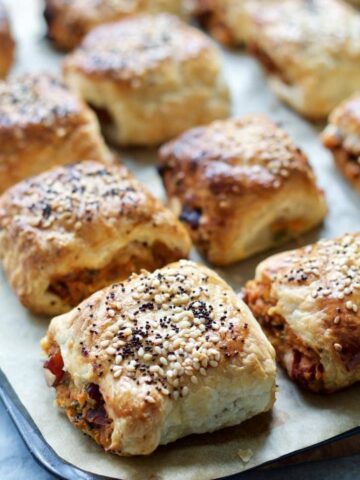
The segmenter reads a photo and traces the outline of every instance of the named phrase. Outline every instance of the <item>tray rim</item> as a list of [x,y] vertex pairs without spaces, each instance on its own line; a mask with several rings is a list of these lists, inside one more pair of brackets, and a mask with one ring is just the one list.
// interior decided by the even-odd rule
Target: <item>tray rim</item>
[[[14,390],[10,382],[0,367],[0,399],[13,422],[19,434],[35,461],[46,471],[58,478],[64,480],[71,480],[75,479],[84,480],[120,480],[111,477],[107,477],[88,472],[77,467],[61,458],[47,442],[34,421]],[[296,450],[243,471],[224,477],[213,479],[214,480],[234,480],[247,473],[279,461],[334,442],[343,439],[353,436],[360,433],[360,425],[340,434],[304,448]]]

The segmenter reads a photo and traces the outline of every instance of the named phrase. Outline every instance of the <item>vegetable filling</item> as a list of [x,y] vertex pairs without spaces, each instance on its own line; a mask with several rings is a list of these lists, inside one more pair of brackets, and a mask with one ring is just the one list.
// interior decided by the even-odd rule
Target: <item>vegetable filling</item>
[[50,349],[51,354],[48,359],[44,364],[44,368],[46,372],[46,377],[50,384],[56,391],[56,402],[59,407],[64,409],[69,419],[75,426],[94,439],[100,445],[106,450],[110,447],[113,428],[113,422],[107,413],[104,400],[98,385],[94,383],[89,383],[82,389],[75,385],[69,373],[64,371],[64,366],[62,357],[59,348],[54,344]]
[[276,350],[277,359],[284,367],[291,378],[300,385],[316,392],[324,390],[323,377],[324,370],[319,357],[315,351],[305,345],[297,335],[293,331],[282,316],[271,312],[271,308],[275,306],[276,302],[270,295],[271,282],[250,282],[245,292],[245,301],[251,309],[255,317],[259,322]]

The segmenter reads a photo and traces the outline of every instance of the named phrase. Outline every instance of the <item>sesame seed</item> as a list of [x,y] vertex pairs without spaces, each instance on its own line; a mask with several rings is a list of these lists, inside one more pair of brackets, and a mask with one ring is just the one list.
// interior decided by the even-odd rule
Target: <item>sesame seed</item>
[[[336,312],[332,320],[334,325],[345,324],[349,321],[353,322],[351,316],[358,314],[359,308],[355,295],[360,283],[360,240],[359,233],[346,234],[336,239],[327,239],[317,242],[314,246],[310,246],[292,252],[286,256],[287,269],[284,274],[288,282],[300,284],[304,283],[311,288],[311,297],[319,304],[319,308],[326,310],[333,303],[324,302],[325,299],[335,299],[337,307]],[[334,344],[334,350],[341,348],[340,344]]]
[[118,365],[120,365],[122,363],[123,359],[122,355],[117,355],[115,359],[115,363]]
[[351,302],[350,300],[346,302],[345,305],[347,309],[352,310],[353,306],[352,300]]
[[120,368],[116,370],[114,368],[113,373],[114,378],[118,378],[120,377],[122,373],[122,369]]
[[110,355],[115,355],[116,353],[116,349],[110,346],[110,348],[109,346],[106,350],[106,354],[107,353]]
[[[242,313],[234,306],[232,297],[223,294],[221,304],[215,309],[212,301],[213,287],[206,274],[194,267],[189,269],[189,263],[185,262],[176,268],[167,267],[151,273],[145,272],[132,276],[129,281],[112,286],[106,296],[104,323],[98,325],[101,336],[97,348],[101,347],[103,351],[98,350],[97,357],[98,368],[104,370],[106,364],[116,379],[123,375],[128,380],[146,388],[146,397],[157,398],[158,394],[178,400],[190,394],[192,385],[198,384],[200,376],[206,377],[210,368],[217,368],[224,352],[220,339],[224,340],[227,335],[233,337],[234,321],[243,324]],[[195,299],[193,293],[193,283],[200,285]],[[124,296],[131,299],[124,305]]]
[[209,362],[208,363],[208,358],[203,358],[205,359],[202,359],[201,363],[202,367],[206,368],[207,367]]
[[149,403],[153,404],[155,403],[155,399],[152,396],[148,395],[145,397],[145,401]]
[[186,386],[184,386],[181,391],[182,395],[183,396],[184,396],[188,395],[189,391],[189,388]]

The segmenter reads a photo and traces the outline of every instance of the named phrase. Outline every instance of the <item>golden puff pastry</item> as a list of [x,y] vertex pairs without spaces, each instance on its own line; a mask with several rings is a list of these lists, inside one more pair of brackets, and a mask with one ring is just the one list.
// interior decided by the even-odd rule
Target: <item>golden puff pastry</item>
[[63,66],[64,77],[69,87],[92,105],[99,113],[103,121],[104,132],[113,143],[133,145],[151,145],[158,144],[171,138],[190,127],[228,116],[229,109],[228,88],[222,83],[219,51],[203,33],[183,23],[176,17],[166,14],[156,16],[144,15],[94,29],[84,40],[80,47],[67,57]]
[[343,100],[359,89],[360,81],[360,15],[353,7],[340,0],[270,0],[251,10],[248,19],[248,33],[249,49],[259,60],[267,71],[270,84],[276,94],[284,101],[304,116],[314,119],[320,119],[324,117]]
[[13,39],[8,19],[7,14],[2,1],[0,0],[0,78],[5,77],[8,73],[13,62],[14,53],[15,49],[15,43]]
[[95,291],[144,268],[151,270],[188,255],[191,245],[186,230],[166,208],[158,201],[122,166],[105,166],[97,162],[85,161],[77,164],[58,167],[14,186],[0,197],[0,256],[8,280],[23,305],[35,313],[53,315],[66,312]]
[[245,117],[215,122],[208,126],[192,129],[161,148],[159,170],[173,210],[187,226],[195,244],[210,262],[217,265],[226,265],[242,259],[303,233],[321,222],[326,212],[326,205],[322,193],[317,189],[313,172],[304,154],[292,141],[285,132],[264,116],[250,115]]
[[249,26],[249,13],[252,9],[264,4],[264,0],[198,0],[199,5],[197,13],[201,23],[209,32],[213,37],[226,46],[233,46],[242,45],[247,41]]
[[112,161],[112,155],[105,145],[100,133],[97,118],[87,105],[70,92],[56,79],[46,74],[37,75],[27,74],[0,84],[0,192],[19,181],[30,176],[35,175],[53,166],[88,159],[106,162]]
[[323,240],[313,245],[276,255],[264,261],[257,267],[255,280],[248,282],[245,288],[244,299],[264,329],[276,350],[278,360],[285,368],[292,379],[303,387],[318,392],[331,392],[348,386],[360,380],[360,233],[345,235],[337,239]]
[[130,16],[145,12],[153,14],[164,12],[171,13],[182,17],[186,17],[188,13],[186,6],[186,0],[71,0],[45,0],[45,9],[44,14],[48,28],[47,37],[59,48],[65,50],[70,50],[76,47],[90,30],[99,25],[120,20]]
[[151,273],[144,271],[93,295],[69,313],[53,319],[42,345],[49,358],[44,364],[47,382],[56,388],[57,406],[65,410],[70,421],[107,450],[122,455],[139,455],[150,454],[159,446],[193,433],[203,433],[238,424],[251,417],[272,408],[275,394],[275,371],[274,350],[247,307],[215,272],[189,261],[183,260]]
[[337,167],[360,193],[360,89],[359,92],[339,105],[331,114],[329,119],[329,123],[322,135],[322,139],[324,146],[328,148],[333,154]]

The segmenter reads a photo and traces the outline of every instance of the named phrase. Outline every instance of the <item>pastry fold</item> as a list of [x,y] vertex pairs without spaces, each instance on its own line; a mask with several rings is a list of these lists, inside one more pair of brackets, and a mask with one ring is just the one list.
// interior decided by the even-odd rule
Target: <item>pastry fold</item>
[[229,95],[221,73],[221,57],[216,47],[202,32],[182,22],[176,17],[166,14],[142,15],[96,28],[87,35],[79,47],[64,60],[63,72],[66,83],[98,112],[106,136],[111,142],[122,145],[156,145],[168,140],[189,128],[229,116]]
[[247,40],[249,49],[258,59],[267,73],[271,88],[279,98],[303,115],[315,120],[324,118],[342,101],[360,89],[360,16],[357,10],[341,0],[270,0],[258,2],[257,6],[247,10]]
[[324,240],[304,248],[282,253],[268,258],[257,267],[255,279],[247,283],[244,292],[244,299],[263,328],[276,350],[278,360],[285,368],[290,377],[304,388],[317,392],[332,392],[348,386],[360,380],[360,233],[345,235],[336,239]]
[[182,260],[151,273],[144,271],[93,295],[69,313],[53,319],[42,345],[48,356],[44,366],[48,383],[56,388],[56,404],[66,411],[70,421],[107,450],[122,455],[142,455],[151,453],[160,445],[168,443],[189,434],[210,432],[225,427],[235,425],[257,414],[271,409],[274,401],[275,383],[275,366],[273,349],[247,307],[215,272],[192,262]]
[[357,93],[340,104],[330,115],[328,124],[322,135],[322,142],[332,153],[336,164],[339,170],[350,183],[360,192],[360,94]]
[[44,15],[47,25],[47,36],[53,43],[58,48],[62,50],[71,50],[78,46],[85,35],[91,30],[97,26],[125,19],[125,18],[143,13],[155,14],[165,12],[183,17],[187,17],[189,13],[186,0],[128,0],[124,1],[102,0],[92,1],[94,0],[45,0],[45,6]]
[[87,159],[108,163],[113,163],[113,155],[106,146],[101,136],[97,118],[87,105],[73,94],[56,78],[47,74],[26,74],[0,82],[0,193],[14,184],[31,176],[36,175],[54,166],[68,164]]
[[0,255],[8,281],[24,306],[36,313],[54,315],[68,311],[93,292],[144,268],[153,270],[168,263],[188,256],[192,244],[185,229],[172,213],[157,200],[122,166],[104,166],[96,162],[85,161],[71,166],[58,167],[31,179],[17,184],[0,197]]
[[227,265],[295,237],[319,224],[326,214],[326,205],[322,192],[317,188],[314,174],[305,154],[297,147],[284,130],[278,127],[268,117],[257,115],[249,115],[245,117],[215,122],[207,126],[191,129],[161,148],[159,152],[160,162],[159,169],[172,209],[187,226],[195,244],[211,264]]

